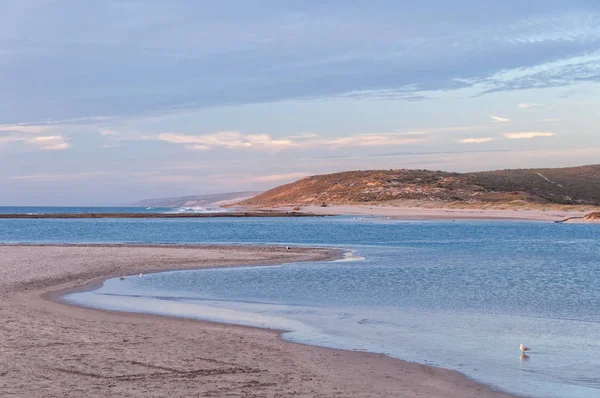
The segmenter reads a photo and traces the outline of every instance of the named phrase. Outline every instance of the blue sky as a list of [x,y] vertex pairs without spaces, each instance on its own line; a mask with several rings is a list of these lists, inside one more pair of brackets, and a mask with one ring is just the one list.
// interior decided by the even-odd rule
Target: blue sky
[[422,0],[417,2],[336,0],[330,1],[191,1],[133,0],[90,2],[74,0],[0,0],[0,205],[121,204],[148,197],[266,189],[311,174],[357,169],[421,168],[463,171],[521,167],[554,167],[600,163],[599,118],[600,86],[600,4],[596,1],[526,1]]

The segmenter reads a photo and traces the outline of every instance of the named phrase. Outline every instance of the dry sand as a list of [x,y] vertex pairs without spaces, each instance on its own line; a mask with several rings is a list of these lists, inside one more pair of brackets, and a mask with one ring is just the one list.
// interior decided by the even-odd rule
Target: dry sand
[[[302,212],[318,214],[357,215],[367,215],[385,217],[400,220],[451,220],[455,219],[492,220],[522,220],[545,221],[559,221],[569,217],[582,217],[591,212],[593,208],[583,210],[535,207],[522,209],[516,208],[510,209],[488,208],[468,208],[434,207],[430,208],[418,207],[371,205],[334,205],[329,207],[307,206],[300,207]],[[290,211],[288,207],[276,208],[281,211]]]
[[207,246],[201,247],[125,246],[92,245],[82,246],[6,246],[0,248],[0,397],[325,397],[504,397],[508,395],[495,393],[455,372],[392,359],[382,355],[334,350],[288,343],[278,338],[278,332],[182,319],[96,310],[72,306],[55,301],[60,292],[100,283],[104,277],[162,270],[245,264],[268,264],[333,258],[340,253],[324,249]]

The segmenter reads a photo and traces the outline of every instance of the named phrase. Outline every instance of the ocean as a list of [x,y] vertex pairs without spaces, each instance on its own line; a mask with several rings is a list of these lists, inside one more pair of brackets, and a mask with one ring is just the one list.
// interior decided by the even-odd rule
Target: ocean
[[[168,272],[108,280],[97,291],[71,294],[64,298],[71,303],[99,308],[173,315],[284,330],[283,338],[296,342],[353,350],[377,352],[410,361],[454,369],[500,390],[537,397],[600,397],[600,229],[597,225],[502,221],[396,221],[378,218],[333,217],[329,218],[159,219],[0,219],[0,243],[40,243],[277,244],[344,248],[349,255],[342,261],[293,264],[271,267],[248,267]],[[521,342],[533,350],[523,357],[518,347]]]
[[69,207],[29,206],[17,207],[15,206],[0,206],[0,214],[28,214],[32,215],[55,214],[71,214],[126,213],[140,213],[144,214],[149,213],[182,213],[186,212],[191,213],[204,213],[225,212],[228,211],[219,208],[196,206],[186,206],[173,208],[167,207]]

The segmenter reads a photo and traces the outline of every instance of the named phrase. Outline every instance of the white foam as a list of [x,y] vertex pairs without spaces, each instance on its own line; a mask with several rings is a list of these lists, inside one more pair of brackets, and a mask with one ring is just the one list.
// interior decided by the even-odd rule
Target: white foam
[[173,213],[218,213],[227,212],[227,210],[218,208],[208,208],[200,206],[181,206],[183,207],[176,208],[171,211]]
[[343,258],[342,259],[334,260],[334,262],[345,262],[362,261],[366,260],[366,258],[361,256],[355,255],[354,252],[347,252],[343,254]]

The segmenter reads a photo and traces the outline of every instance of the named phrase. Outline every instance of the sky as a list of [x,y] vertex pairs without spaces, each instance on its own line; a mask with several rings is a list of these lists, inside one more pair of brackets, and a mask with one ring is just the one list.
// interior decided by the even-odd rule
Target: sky
[[123,205],[145,198],[266,189],[310,175],[349,170],[414,168],[463,172],[507,168],[561,167],[600,163],[600,3],[596,0],[458,0],[382,1],[336,0],[217,0],[102,0],[0,0],[0,205]]

